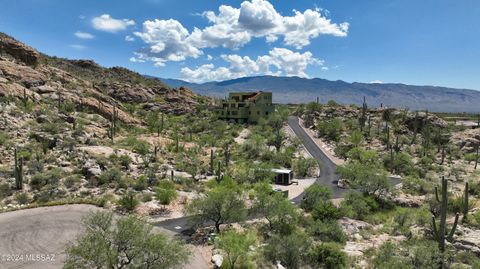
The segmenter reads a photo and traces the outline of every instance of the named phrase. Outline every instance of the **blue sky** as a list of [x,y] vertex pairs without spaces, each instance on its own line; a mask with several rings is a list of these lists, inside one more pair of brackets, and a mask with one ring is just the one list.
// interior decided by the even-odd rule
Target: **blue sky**
[[125,1],[121,0],[89,0],[75,1],[53,0],[0,0],[0,30],[48,54],[62,57],[92,59],[104,66],[123,66],[141,73],[160,77],[179,78],[196,82],[266,74],[317,77],[335,80],[366,82],[376,81],[480,89],[480,1],[472,0],[368,0],[278,1],[252,0],[245,1],[151,0]]

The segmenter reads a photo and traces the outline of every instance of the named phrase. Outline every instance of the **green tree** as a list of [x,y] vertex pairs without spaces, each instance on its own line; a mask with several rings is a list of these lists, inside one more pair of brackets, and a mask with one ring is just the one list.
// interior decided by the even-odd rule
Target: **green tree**
[[307,257],[307,253],[311,243],[308,238],[302,231],[296,230],[295,232],[288,235],[282,235],[274,234],[267,242],[267,244],[264,249],[264,254],[267,259],[273,262],[280,261],[283,266],[294,269],[300,268],[304,264]]
[[333,119],[319,122],[317,126],[318,133],[320,137],[324,137],[330,140],[337,142],[339,141],[343,130],[343,124],[341,120],[337,118]]
[[216,186],[214,188],[207,192],[205,196],[194,199],[186,208],[187,214],[192,215],[192,221],[197,224],[202,224],[208,222],[213,222],[217,232],[220,232],[220,225],[222,224],[234,222],[243,220],[246,216],[246,208],[243,195],[243,192],[235,182],[229,179],[225,179]]
[[327,200],[321,200],[315,204],[315,206],[312,212],[312,217],[316,220],[332,220],[339,219],[342,215],[340,211],[331,201]]
[[248,233],[240,233],[233,230],[229,230],[221,233],[219,237],[215,241],[217,248],[221,249],[225,255],[226,267],[230,269],[238,268],[237,264],[244,264],[248,262],[248,253],[250,249],[250,246],[254,245],[256,241],[255,235]]
[[324,201],[328,200],[332,197],[332,193],[331,189],[325,186],[318,184],[314,184],[310,186],[305,190],[305,194],[301,202],[301,206],[304,210],[308,212],[312,211],[316,204],[320,201]]
[[314,159],[301,157],[301,158],[294,160],[293,165],[293,170],[296,176],[299,177],[305,177],[309,175],[312,171],[318,164],[317,163]]
[[300,216],[295,206],[291,204],[289,200],[284,197],[283,194],[273,191],[268,183],[263,182],[257,184],[255,187],[256,194],[253,203],[253,211],[265,217],[268,222],[268,226],[270,230],[281,234],[290,234],[293,230],[298,222]]
[[143,221],[132,216],[119,218],[114,220],[113,213],[102,211],[97,211],[87,215],[83,221],[85,232],[79,236],[75,242],[66,248],[67,257],[64,268],[69,269],[78,269],[103,268],[107,269],[134,268],[177,268],[187,262],[189,254],[188,249],[184,245],[177,241],[169,239],[164,235],[154,232],[152,226]]

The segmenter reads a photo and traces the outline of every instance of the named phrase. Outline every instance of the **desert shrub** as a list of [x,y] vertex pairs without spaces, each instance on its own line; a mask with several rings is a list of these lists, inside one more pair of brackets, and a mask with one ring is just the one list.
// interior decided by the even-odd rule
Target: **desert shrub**
[[327,220],[323,221],[321,220],[317,220],[310,225],[308,230],[311,235],[323,242],[329,242],[346,243],[347,237],[340,226],[336,220]]
[[372,196],[362,194],[362,193],[351,191],[347,193],[344,199],[341,203],[341,208],[343,213],[347,216],[355,219],[364,220],[366,216],[375,211],[379,208],[378,204]]
[[134,136],[128,136],[128,137],[120,141],[121,144],[131,147],[134,152],[139,154],[142,155],[146,155],[150,150],[150,145],[148,142],[141,140],[138,139]]
[[0,200],[1,200],[11,195],[12,194],[12,190],[10,184],[6,183],[2,183],[1,185],[0,183]]
[[42,173],[38,173],[34,175],[31,179],[29,183],[32,189],[37,190],[43,189],[42,188],[47,185],[56,186],[57,186],[59,182],[63,175],[63,171],[61,169],[57,168]]
[[439,268],[443,259],[446,263],[446,268],[450,268],[448,263],[452,260],[447,251],[442,259],[442,254],[439,250],[436,241],[422,240],[414,239],[416,240],[411,240],[398,244],[388,242],[381,246],[375,253],[375,257],[373,261],[374,267],[379,269],[394,268],[406,268],[411,269],[416,268],[435,269]]
[[155,195],[160,204],[165,205],[167,205],[171,203],[177,196],[178,195],[176,191],[175,186],[171,181],[164,180],[159,182],[158,186],[155,191],[157,191]]
[[293,162],[293,170],[294,172],[297,177],[305,177],[311,174],[313,169],[318,165],[316,161],[314,159],[301,157]]
[[139,201],[136,196],[136,194],[132,191],[128,191],[119,199],[118,203],[122,208],[128,211],[132,211],[138,206],[139,202]]
[[109,183],[118,182],[119,182],[122,177],[123,177],[123,173],[119,169],[114,167],[105,171],[99,176],[98,181],[98,185],[101,185]]
[[131,164],[132,160],[130,156],[126,155],[120,155],[118,158],[120,165],[121,165],[126,169],[128,169],[130,164]]
[[423,195],[431,192],[432,190],[431,184],[429,183],[425,180],[414,175],[404,177],[402,182],[403,190],[408,193],[416,195]]
[[148,180],[146,176],[142,175],[137,178],[135,183],[134,185],[134,189],[138,191],[142,191],[146,189],[147,189],[148,185]]
[[332,194],[332,193],[331,189],[325,186],[318,184],[314,184],[310,186],[305,190],[305,194],[302,201],[301,202],[301,206],[306,212],[312,211],[316,204],[321,201],[325,201],[331,198]]
[[347,255],[343,252],[338,244],[334,243],[321,243],[311,248],[308,254],[308,259],[309,263],[313,268],[336,269],[347,268]]
[[99,198],[96,199],[96,204],[101,207],[105,207],[109,202],[111,203],[115,202],[115,196],[111,193],[107,193],[105,194]]
[[70,189],[73,188],[78,185],[81,181],[80,175],[73,175],[66,177],[63,182],[65,186],[65,187]]
[[321,122],[317,124],[316,128],[319,136],[327,139],[333,141],[338,142],[342,133],[343,129],[343,124],[341,120],[336,118],[334,119],[322,121]]
[[[464,157],[465,161],[469,162],[467,163],[476,162],[474,161],[478,160],[479,156],[478,158],[477,154],[473,154],[471,153],[469,154],[465,154]],[[0,143],[1,145],[1,140]]]
[[2,146],[7,145],[7,144],[9,140],[9,138],[8,133],[4,132],[0,132],[0,146]]
[[338,219],[342,217],[341,211],[330,201],[326,200],[328,201],[321,201],[317,202],[312,212],[312,217],[316,220],[334,220]]
[[31,199],[27,192],[20,192],[15,195],[15,200],[16,200],[18,204],[27,204],[30,200]]
[[280,261],[282,265],[288,268],[297,269],[304,265],[307,258],[307,252],[309,248],[310,243],[306,235],[299,231],[297,231],[289,235],[284,236],[275,234],[267,241],[267,244],[264,248],[264,255],[266,259],[274,263]]

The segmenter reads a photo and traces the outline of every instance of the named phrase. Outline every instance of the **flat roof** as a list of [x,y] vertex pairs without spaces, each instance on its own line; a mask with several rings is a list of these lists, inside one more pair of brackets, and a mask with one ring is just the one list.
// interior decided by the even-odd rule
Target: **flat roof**
[[271,169],[272,172],[279,173],[287,173],[287,174],[291,172],[292,172],[292,170],[286,169]]

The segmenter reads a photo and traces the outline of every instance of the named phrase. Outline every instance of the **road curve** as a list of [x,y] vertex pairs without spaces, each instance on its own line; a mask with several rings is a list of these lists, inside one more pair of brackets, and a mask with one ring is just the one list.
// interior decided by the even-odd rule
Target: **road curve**
[[[81,220],[85,215],[91,211],[103,210],[103,209],[90,205],[75,204],[77,205],[68,205],[36,208],[19,210],[0,214],[0,269],[56,269],[62,268],[66,257],[64,252],[67,245],[74,240],[82,232],[83,228]],[[189,262],[184,268],[187,269],[206,269],[210,267],[198,251],[192,248],[192,256]],[[55,260],[43,261],[27,261],[27,255],[34,254],[40,254],[49,255]],[[155,229],[163,233],[173,236],[177,233],[171,225],[166,228],[159,227]],[[24,255],[23,260],[11,261],[5,261],[12,255]]]
[[[336,172],[336,165],[318,146],[300,125],[298,117],[294,116],[290,116],[288,119],[288,124],[293,131],[296,135],[302,142],[306,149],[312,156],[317,162],[320,167],[320,174],[315,183],[321,184],[327,186],[332,190],[332,194],[333,198],[340,198],[348,190],[337,187],[337,183],[340,177]],[[291,200],[297,204],[302,198],[303,194]]]

